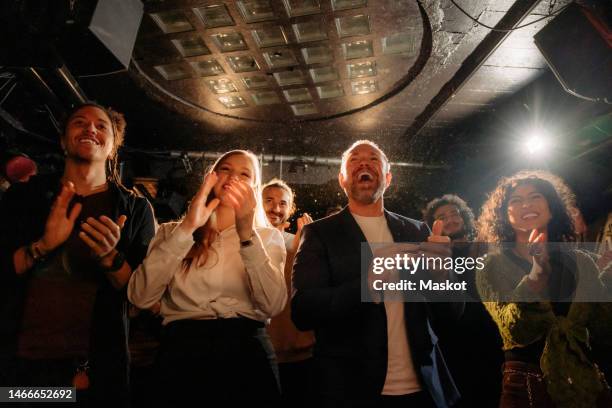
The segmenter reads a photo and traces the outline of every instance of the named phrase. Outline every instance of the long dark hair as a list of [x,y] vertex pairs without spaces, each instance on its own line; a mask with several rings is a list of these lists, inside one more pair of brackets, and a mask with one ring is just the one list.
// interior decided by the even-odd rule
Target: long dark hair
[[509,198],[512,192],[520,185],[530,184],[546,198],[551,214],[551,219],[548,225],[548,242],[572,242],[576,240],[574,225],[570,210],[576,207],[574,194],[564,181],[559,177],[549,172],[541,170],[523,170],[510,177],[502,178],[495,189],[491,192],[483,206],[477,223],[478,227],[478,241],[491,243],[514,242],[516,237],[507,215]]
[[125,131],[127,125],[123,114],[109,107],[109,108],[104,107],[97,103],[92,101],[87,101],[76,106],[70,111],[66,117],[62,128],[63,132],[61,136],[62,138],[66,135],[67,127],[71,119],[82,109],[86,107],[94,107],[101,110],[106,114],[110,121],[113,135],[113,149],[110,156],[107,161],[106,165],[108,174],[107,175],[108,179],[118,185],[122,187],[118,166],[118,150],[123,145],[125,137]]

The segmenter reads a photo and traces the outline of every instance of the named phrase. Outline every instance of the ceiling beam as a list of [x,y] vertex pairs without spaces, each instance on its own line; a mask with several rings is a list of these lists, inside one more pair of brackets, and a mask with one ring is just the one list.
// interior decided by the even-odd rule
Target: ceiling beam
[[[425,108],[414,120],[404,133],[404,138],[409,139],[417,136],[427,124],[445,105],[468,81],[488,58],[503,42],[511,33],[511,31],[497,31],[491,30],[468,57],[464,61],[453,77],[446,83],[442,87]],[[517,0],[510,8],[497,24],[494,28],[501,29],[506,29],[518,25],[538,4],[541,0]]]

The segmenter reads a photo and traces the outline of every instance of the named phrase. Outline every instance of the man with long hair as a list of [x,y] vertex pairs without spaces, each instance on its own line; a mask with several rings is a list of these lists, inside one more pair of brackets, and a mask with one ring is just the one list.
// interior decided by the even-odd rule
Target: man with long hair
[[117,152],[124,139],[125,121],[120,113],[93,103],[86,103],[75,108],[67,119],[60,141],[65,157],[64,174],[38,176],[12,187],[3,198],[0,211],[0,278],[9,295],[4,301],[7,324],[3,325],[5,346],[16,356],[7,368],[7,385],[32,386],[74,386],[79,390],[78,399],[123,406],[129,403],[128,383],[129,363],[127,344],[127,301],[124,288],[133,270],[142,262],[156,226],[152,209],[146,199],[138,197],[123,187],[117,174]]

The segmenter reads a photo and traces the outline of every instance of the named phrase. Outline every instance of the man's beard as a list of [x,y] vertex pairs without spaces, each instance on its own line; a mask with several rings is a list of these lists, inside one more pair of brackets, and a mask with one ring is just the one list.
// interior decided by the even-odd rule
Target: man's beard
[[284,225],[287,220],[280,215],[274,214],[272,214],[277,221],[271,222],[269,217],[268,220],[273,227],[277,228],[280,226]]
[[380,182],[375,190],[360,190],[355,182],[350,186],[351,198],[360,203],[365,205],[372,204],[379,200],[382,196],[386,187]]

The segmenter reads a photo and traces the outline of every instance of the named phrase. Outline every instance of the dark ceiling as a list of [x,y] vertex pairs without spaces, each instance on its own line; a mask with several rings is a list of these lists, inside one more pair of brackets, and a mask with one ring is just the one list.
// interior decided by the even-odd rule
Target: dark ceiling
[[[366,137],[379,143],[397,165],[396,186],[391,192],[391,205],[413,215],[424,202],[444,192],[459,192],[477,206],[499,177],[524,166],[547,167],[566,177],[585,198],[585,207],[596,217],[609,209],[612,108],[607,104],[581,100],[564,93],[532,39],[569,1],[509,0],[430,0],[306,1],[272,0],[262,9],[264,21],[248,22],[236,1],[146,0],[129,70],[90,75],[65,67],[66,81],[56,68],[16,63],[12,57],[28,47],[4,47],[0,72],[0,108],[4,122],[28,132],[3,131],[5,145],[43,155],[56,134],[53,122],[80,94],[125,112],[128,122],[126,170],[130,175],[177,179],[198,172],[200,155],[245,147],[265,156],[265,176],[281,175],[291,183],[322,186],[308,194],[326,205],[342,199],[334,181],[337,168],[336,158],[352,141]],[[557,141],[547,157],[532,163],[519,148],[519,140],[531,127],[545,128]],[[229,27],[206,21],[204,6],[220,6],[231,19]],[[281,86],[276,78],[284,72],[300,73],[305,83]],[[28,9],[26,0],[3,3],[5,17]],[[284,35],[276,45],[261,47],[257,35],[278,33],[279,27]],[[169,11],[177,32],[165,33],[155,19]],[[236,72],[229,61],[234,57],[251,57],[247,72]],[[100,53],[94,48],[71,50],[84,60],[96,62]],[[371,43],[371,54],[347,54],[348,44]],[[264,79],[263,88],[250,89],[247,85],[253,75]],[[245,106],[229,109],[222,103],[228,95]],[[305,7],[305,15],[292,16],[290,7]],[[320,27],[318,35],[293,26]],[[179,69],[165,71],[155,67],[179,65]],[[43,46],[29,54],[45,56]],[[311,71],[331,75],[317,80]],[[176,43],[189,48],[185,57]],[[180,79],[165,80],[163,71]],[[8,37],[21,45],[19,34]],[[202,77],[201,67],[213,70]],[[40,37],[53,29],[37,30]],[[361,95],[363,88],[375,92]],[[593,2],[595,8],[607,2]]]

